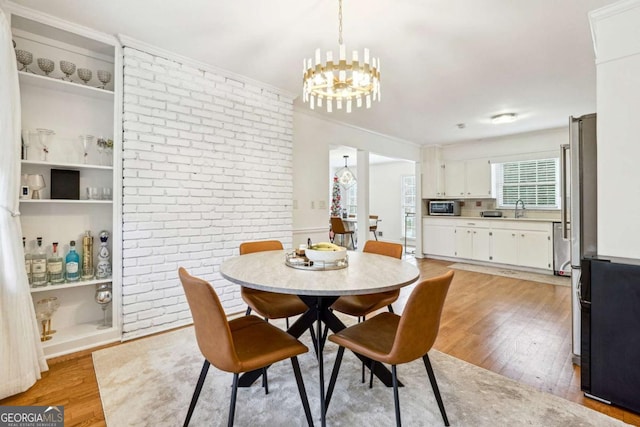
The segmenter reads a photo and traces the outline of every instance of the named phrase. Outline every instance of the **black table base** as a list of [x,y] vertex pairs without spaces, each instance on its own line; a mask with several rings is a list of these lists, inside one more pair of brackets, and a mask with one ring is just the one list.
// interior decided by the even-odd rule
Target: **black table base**
[[[288,329],[288,333],[298,339],[307,329],[313,331],[315,321],[316,331],[315,336],[312,335],[318,360],[319,368],[320,395],[321,401],[321,425],[325,425],[326,412],[325,399],[324,374],[323,361],[323,349],[326,336],[323,332],[323,324],[332,332],[339,332],[347,327],[329,308],[338,298],[337,296],[299,296],[302,300],[310,308],[306,312],[299,317]],[[387,387],[393,387],[391,372],[381,363],[374,363],[373,372]],[[238,385],[241,387],[250,387],[262,374],[262,369],[245,373],[240,377]],[[359,354],[353,353],[367,366],[371,366],[371,360]]]

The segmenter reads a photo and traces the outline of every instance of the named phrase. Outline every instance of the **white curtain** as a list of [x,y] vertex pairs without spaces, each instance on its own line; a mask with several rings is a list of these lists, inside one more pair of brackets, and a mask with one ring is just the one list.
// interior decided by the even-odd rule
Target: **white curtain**
[[21,228],[18,203],[20,176],[21,124],[21,114],[17,67],[10,28],[4,12],[0,9],[0,399],[25,391],[41,377],[41,372],[48,369],[39,338],[39,332],[26,274],[21,239]]

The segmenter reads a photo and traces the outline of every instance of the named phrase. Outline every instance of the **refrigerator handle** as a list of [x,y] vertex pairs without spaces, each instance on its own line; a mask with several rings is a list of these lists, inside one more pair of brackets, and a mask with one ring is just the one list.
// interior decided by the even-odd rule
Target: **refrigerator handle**
[[[560,168],[561,172],[560,181],[560,196],[562,209],[561,210],[562,235],[565,240],[569,238],[568,231],[568,224],[567,193],[566,195],[567,187],[567,172],[566,168],[567,154],[569,150],[570,146],[569,144],[562,144],[561,147]],[[570,139],[571,137],[571,125],[570,127]]]

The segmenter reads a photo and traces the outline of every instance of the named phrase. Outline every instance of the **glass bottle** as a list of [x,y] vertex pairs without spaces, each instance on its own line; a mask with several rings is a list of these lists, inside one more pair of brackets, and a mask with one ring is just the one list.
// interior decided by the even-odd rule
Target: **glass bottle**
[[23,237],[23,249],[25,261],[25,267],[28,279],[29,286],[30,285],[32,285],[32,256],[30,252],[26,249],[26,239],[27,238]]
[[82,268],[82,276],[81,276],[83,280],[90,280],[94,278],[93,255],[93,238],[88,229],[83,237],[83,248],[82,259],[83,263]]
[[102,279],[110,277],[112,273],[111,270],[111,265],[109,261],[110,252],[107,246],[108,245],[109,231],[103,230],[99,235],[100,243],[100,247],[98,250],[98,262],[96,268],[95,275],[96,279]]
[[57,250],[58,244],[57,242],[53,242],[53,250],[52,255],[48,258],[47,267],[48,272],[49,276],[49,280],[51,284],[58,284],[64,282],[64,263],[63,259],[59,255]]
[[70,244],[70,248],[68,253],[66,256],[66,280],[69,282],[74,282],[79,280],[80,276],[80,269],[79,271],[80,263],[80,259],[79,255],[76,250],[75,245],[75,241],[71,239]]
[[42,246],[42,237],[37,237],[37,247],[35,251],[32,255],[32,286],[37,287],[46,286],[48,281],[47,272],[47,257],[43,247]]

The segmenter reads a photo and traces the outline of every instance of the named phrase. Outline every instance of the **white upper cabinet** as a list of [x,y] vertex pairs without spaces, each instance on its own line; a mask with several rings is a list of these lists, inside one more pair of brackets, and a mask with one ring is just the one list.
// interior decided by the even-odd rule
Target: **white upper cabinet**
[[422,149],[422,197],[427,199],[432,198],[440,198],[444,197],[444,170],[441,155],[441,151],[440,147],[430,146]]
[[445,162],[444,177],[445,175],[445,197],[452,198],[491,198],[491,168],[490,161],[486,159],[473,159],[475,160],[455,161],[449,161]]

